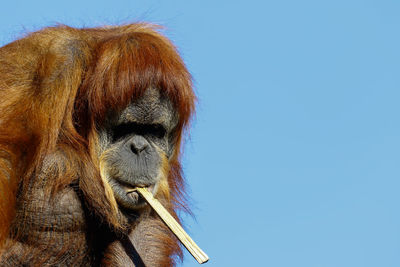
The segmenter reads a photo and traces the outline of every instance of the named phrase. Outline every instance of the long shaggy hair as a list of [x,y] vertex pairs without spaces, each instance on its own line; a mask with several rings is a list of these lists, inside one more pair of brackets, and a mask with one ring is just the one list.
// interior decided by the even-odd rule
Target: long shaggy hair
[[[184,193],[184,183],[181,170],[180,159],[182,136],[194,111],[195,97],[192,88],[191,77],[175,48],[168,39],[161,35],[156,26],[147,24],[134,24],[130,25],[99,28],[77,29],[65,26],[50,27],[29,35],[0,48],[0,245],[10,236],[10,230],[18,204],[18,199],[22,196],[34,201],[37,196],[28,194],[32,184],[42,175],[45,191],[50,197],[73,183],[77,183],[87,209],[111,228],[122,231],[126,226],[111,194],[107,194],[107,186],[100,176],[99,147],[99,130],[108,112],[118,112],[125,108],[132,100],[141,96],[148,87],[158,88],[170,98],[179,114],[179,122],[176,130],[177,146],[167,168],[168,185],[163,187],[165,200],[161,200],[175,217],[178,209],[186,207]],[[166,255],[181,254],[180,249],[173,237],[160,230],[159,242],[163,244]],[[150,225],[160,228],[165,227],[160,223],[155,221],[155,216],[147,226],[146,231],[157,233]],[[172,260],[165,265],[172,265]]]

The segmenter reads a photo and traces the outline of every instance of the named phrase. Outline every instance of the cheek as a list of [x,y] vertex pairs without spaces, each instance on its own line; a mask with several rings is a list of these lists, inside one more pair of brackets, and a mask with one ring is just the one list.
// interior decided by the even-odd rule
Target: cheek
[[170,199],[170,190],[168,180],[168,175],[170,171],[169,163],[167,158],[165,154],[163,154],[162,157],[162,166],[161,170],[162,172],[162,176],[160,180],[157,185],[155,194],[156,198],[167,200],[169,203]]

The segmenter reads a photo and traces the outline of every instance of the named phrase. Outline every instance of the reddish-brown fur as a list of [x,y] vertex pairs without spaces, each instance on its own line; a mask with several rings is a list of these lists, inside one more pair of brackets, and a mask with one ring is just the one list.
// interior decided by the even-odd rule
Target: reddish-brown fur
[[[94,252],[88,241],[87,220],[83,224],[78,220],[87,218],[77,212],[72,225],[78,229],[71,235],[67,228],[60,231],[46,230],[46,244],[35,244],[36,240],[44,237],[35,237],[32,224],[36,220],[43,222],[42,228],[51,223],[51,218],[46,216],[46,211],[59,208],[65,195],[68,203],[75,201],[69,192],[73,183],[82,195],[76,201],[79,210],[80,203],[87,209],[86,213],[106,224],[116,234],[128,231],[127,220],[115,208],[106,193],[99,169],[98,146],[98,129],[108,112],[122,110],[133,99],[141,96],[146,89],[152,86],[159,88],[171,99],[179,114],[177,149],[165,169],[169,170],[167,188],[162,188],[159,198],[176,217],[175,211],[185,206],[180,163],[180,144],[182,135],[194,110],[195,97],[192,88],[190,75],[173,45],[157,31],[156,27],[145,24],[133,24],[124,26],[87,29],[77,29],[64,26],[46,28],[0,48],[0,244],[3,258],[15,251],[33,265],[68,262],[85,263],[100,262],[99,255],[91,256]],[[145,252],[144,261],[151,266],[172,266],[176,255],[181,255],[177,241],[151,211],[147,210],[134,224],[130,239],[139,252]],[[113,242],[105,251],[103,264],[127,261],[120,244]],[[23,248],[14,240],[25,240]],[[51,255],[44,255],[43,250],[48,250]],[[43,205],[29,206],[40,201]],[[30,216],[43,216],[38,218]]]

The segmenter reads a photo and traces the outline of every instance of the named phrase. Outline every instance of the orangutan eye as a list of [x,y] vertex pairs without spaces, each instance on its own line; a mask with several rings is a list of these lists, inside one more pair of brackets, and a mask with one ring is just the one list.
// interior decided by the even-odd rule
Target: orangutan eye
[[114,142],[115,141],[117,141],[126,136],[131,135],[140,135],[146,137],[146,136],[155,138],[162,139],[164,138],[166,134],[166,130],[164,126],[160,124],[142,124],[133,122],[131,123],[126,123],[118,125],[112,129],[112,134]]
[[149,125],[144,125],[144,127],[143,129],[145,134],[151,135],[157,138],[161,139],[165,137],[166,131],[165,127],[160,124],[147,124]]

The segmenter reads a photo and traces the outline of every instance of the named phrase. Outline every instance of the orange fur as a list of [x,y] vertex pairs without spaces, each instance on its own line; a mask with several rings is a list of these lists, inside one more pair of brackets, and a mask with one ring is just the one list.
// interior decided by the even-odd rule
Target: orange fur
[[[98,156],[98,127],[103,121],[107,112],[121,110],[129,104],[132,99],[141,96],[146,89],[152,86],[159,88],[170,98],[179,114],[179,123],[176,130],[178,138],[175,153],[169,161],[165,161],[163,166],[167,178],[160,187],[160,197],[175,216],[175,210],[185,207],[184,186],[179,159],[181,138],[194,110],[195,96],[192,89],[191,77],[176,50],[169,40],[160,34],[156,26],[141,23],[121,26],[98,28],[77,29],[65,26],[51,27],[31,34],[0,48],[0,245],[8,246],[7,236],[14,237],[10,232],[17,208],[23,208],[23,201],[34,201],[36,196],[30,194],[32,186],[40,182],[44,191],[51,199],[73,182],[77,182],[87,206],[91,212],[109,224],[111,228],[123,230],[125,226],[116,210],[116,204],[109,187],[101,175],[100,160]],[[171,264],[173,255],[180,253],[175,239],[163,231],[163,225],[149,215],[147,225],[145,220],[141,221],[141,227],[147,231],[154,231],[155,236],[146,244],[136,244],[140,246],[164,246],[163,260],[157,261],[160,266]],[[63,247],[59,252],[61,256],[69,247]],[[56,233],[51,237],[57,242]]]

